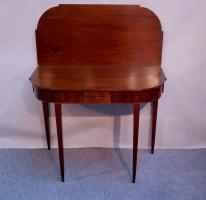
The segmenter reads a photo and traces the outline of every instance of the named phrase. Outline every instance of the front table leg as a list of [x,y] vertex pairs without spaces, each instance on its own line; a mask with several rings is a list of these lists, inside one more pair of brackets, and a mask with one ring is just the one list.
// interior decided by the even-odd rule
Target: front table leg
[[132,182],[135,183],[136,175],[137,159],[138,142],[138,138],[139,126],[139,117],[140,109],[140,105],[141,104],[137,103],[135,104],[134,105],[133,122],[133,173]]
[[152,103],[152,135],[151,148],[151,152],[153,155],[154,151],[155,142],[156,130],[157,114],[158,106],[158,100],[154,100]]
[[44,120],[46,135],[46,137],[48,149],[50,149],[50,132],[49,117],[49,103],[47,102],[42,102],[44,116]]
[[63,183],[64,181],[64,156],[63,145],[62,128],[62,117],[61,104],[57,103],[55,103],[55,107],[56,123],[57,133],[58,143],[59,155],[60,163],[61,179]]

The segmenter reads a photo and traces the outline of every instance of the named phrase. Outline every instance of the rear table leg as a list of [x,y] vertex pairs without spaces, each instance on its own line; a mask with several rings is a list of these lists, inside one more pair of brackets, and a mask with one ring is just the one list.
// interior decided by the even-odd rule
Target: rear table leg
[[152,103],[152,133],[151,148],[151,152],[153,155],[154,151],[155,142],[156,130],[157,114],[158,106],[158,100],[154,100]]

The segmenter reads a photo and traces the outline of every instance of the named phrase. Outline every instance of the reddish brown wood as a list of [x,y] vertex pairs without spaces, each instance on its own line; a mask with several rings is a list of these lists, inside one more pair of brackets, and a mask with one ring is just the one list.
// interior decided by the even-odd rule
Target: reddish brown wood
[[83,95],[83,102],[86,103],[111,103],[111,96],[110,92],[84,92]]
[[[98,104],[129,103],[134,104],[134,130],[133,153],[133,182],[135,181],[136,171],[138,134],[139,116],[139,104],[142,102],[156,101],[161,96],[166,78],[161,68],[162,45],[163,35],[160,22],[157,16],[151,11],[145,8],[139,6],[129,5],[60,5],[47,10],[41,17],[38,24],[36,32],[36,42],[37,48],[38,66],[30,78],[32,82],[35,94],[38,99],[44,102],[51,102],[55,103],[57,130],[59,148],[60,164],[62,179],[64,181],[64,170],[63,149],[61,111],[61,103],[94,103]],[[154,105],[153,116],[153,121],[152,148],[154,149],[156,118],[156,108]],[[47,117],[44,124],[47,128]]]
[[64,181],[64,157],[63,144],[62,127],[62,117],[61,104],[55,103],[55,108],[56,124],[57,131],[58,145],[59,153],[60,165],[61,179],[63,183]]
[[153,155],[154,151],[155,142],[156,130],[157,114],[158,106],[158,100],[154,100],[153,102],[152,100],[152,133],[151,148],[151,152]]
[[104,91],[135,91],[150,90],[154,88],[160,88],[164,83],[165,79],[164,74],[159,66],[149,66],[145,67],[140,65],[126,65],[124,66],[90,66],[86,67],[76,66],[41,66],[37,68],[31,76],[31,80],[34,85],[40,88],[65,91]]
[[134,108],[132,109],[134,109],[133,118],[133,169],[132,178],[132,182],[135,183],[136,177],[137,160],[137,155],[138,145],[138,141],[139,125],[139,120],[140,108],[140,104],[138,103],[136,104],[134,104]]
[[46,135],[47,144],[49,151],[50,149],[50,131],[49,116],[49,104],[50,103],[46,102],[43,101],[42,103],[44,116],[44,120]]
[[154,13],[147,9],[138,6],[128,5],[60,5],[49,10],[41,17],[37,29],[36,34],[38,61],[39,65],[49,65],[86,66],[103,66],[136,64],[147,65],[160,65],[161,61],[162,47],[162,42],[163,34],[159,20]]
[[[161,97],[162,91],[162,87],[156,88],[149,90],[145,90],[137,92],[133,91],[118,91],[106,92],[102,91],[100,92],[104,94],[107,93],[107,98],[98,99],[100,91],[96,92],[97,91],[91,92],[95,94],[94,95],[90,95],[89,99],[90,98],[89,102],[84,97],[89,95],[84,93],[89,93],[87,92],[72,91],[50,90],[44,89],[34,86],[34,91],[36,96],[39,100],[46,101],[54,102],[71,103],[91,103],[95,104],[95,103],[99,104],[101,99],[101,103],[108,104],[108,103],[115,104],[127,104],[137,102],[149,102],[153,100],[153,99],[157,99]],[[92,100],[91,98],[93,98],[93,102]]]

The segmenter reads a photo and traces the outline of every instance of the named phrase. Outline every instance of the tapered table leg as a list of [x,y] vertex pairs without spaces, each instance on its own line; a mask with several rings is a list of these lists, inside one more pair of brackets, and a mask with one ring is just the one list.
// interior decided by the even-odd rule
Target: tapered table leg
[[139,118],[140,108],[140,104],[138,103],[136,104],[134,104],[134,108],[133,121],[133,169],[132,178],[132,182],[135,183],[136,176],[137,160],[137,156],[138,144],[138,140],[139,124]]
[[61,179],[63,183],[64,181],[64,156],[63,145],[62,128],[62,117],[61,104],[55,103],[55,109],[56,121],[57,133],[58,143],[59,157],[60,161],[60,165]]
[[44,120],[46,135],[46,137],[48,149],[50,149],[50,132],[49,117],[49,103],[47,102],[42,102],[44,116]]
[[151,147],[151,152],[153,155],[154,151],[155,142],[156,130],[157,114],[158,106],[158,100],[154,100],[152,103],[152,132]]

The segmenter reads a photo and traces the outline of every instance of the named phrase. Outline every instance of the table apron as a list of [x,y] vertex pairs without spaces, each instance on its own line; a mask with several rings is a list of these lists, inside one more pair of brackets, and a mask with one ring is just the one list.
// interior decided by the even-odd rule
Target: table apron
[[163,86],[161,86],[157,88],[141,91],[88,91],[63,91],[55,90],[43,89],[36,86],[34,86],[34,92],[37,98],[42,101],[54,103],[58,102],[59,103],[66,103],[99,104],[112,104],[112,103],[116,104],[121,103],[125,104],[143,102],[149,102],[156,99],[160,98],[163,91]]

